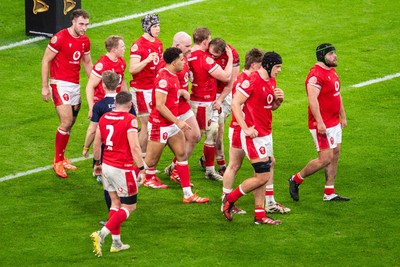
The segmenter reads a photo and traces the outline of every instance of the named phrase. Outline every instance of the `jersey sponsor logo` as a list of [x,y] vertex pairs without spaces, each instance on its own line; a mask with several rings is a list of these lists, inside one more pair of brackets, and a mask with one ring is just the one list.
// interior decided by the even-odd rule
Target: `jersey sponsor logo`
[[156,55],[155,60],[154,58],[153,63],[154,65],[158,65],[158,64],[160,61],[160,59],[158,55]]
[[131,48],[131,52],[136,52],[138,49],[138,45],[137,44],[133,44]]
[[207,57],[206,59],[206,63],[211,65],[212,64],[214,63],[214,59],[210,58],[212,57]]
[[81,55],[80,51],[75,51],[73,55],[73,59],[76,61],[78,61],[80,59]]
[[335,90],[338,91],[340,90],[340,85],[339,81],[335,81],[335,85],[334,83],[335,87]]
[[268,94],[267,99],[267,103],[270,104],[273,102],[274,98],[275,97],[271,94]]
[[101,63],[97,63],[95,66],[95,70],[100,71],[103,69],[103,64]]
[[266,148],[263,146],[259,148],[260,155],[261,154],[263,155],[266,154]]
[[57,36],[54,36],[52,37],[50,42],[53,44],[55,44],[57,41]]
[[167,86],[167,81],[163,79],[161,79],[158,84],[160,88],[161,88],[165,89]]
[[242,88],[245,89],[249,88],[250,84],[251,83],[247,80],[244,80],[241,85]]

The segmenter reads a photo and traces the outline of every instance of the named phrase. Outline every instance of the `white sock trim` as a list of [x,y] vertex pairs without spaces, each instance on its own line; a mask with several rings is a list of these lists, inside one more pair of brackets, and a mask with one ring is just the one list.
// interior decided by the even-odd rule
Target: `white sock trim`
[[123,207],[124,208],[120,208],[125,211],[127,217],[125,218],[127,219],[129,217],[130,213],[127,209]]
[[239,188],[240,192],[244,195],[246,195],[246,194],[242,189],[242,188],[240,183]]

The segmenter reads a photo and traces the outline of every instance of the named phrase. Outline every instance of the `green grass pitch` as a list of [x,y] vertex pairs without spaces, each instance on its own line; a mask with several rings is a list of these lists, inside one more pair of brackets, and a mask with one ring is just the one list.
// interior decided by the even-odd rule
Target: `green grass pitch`
[[[161,26],[161,39],[166,47],[170,46],[175,31],[187,31],[190,35],[197,26],[205,26],[211,29],[213,37],[222,37],[239,51],[243,67],[245,53],[253,47],[280,53],[283,59],[283,69],[276,84],[285,91],[285,100],[281,108],[274,113],[274,149],[277,162],[275,170],[275,198],[292,209],[290,214],[273,216],[284,222],[278,226],[253,226],[253,195],[241,198],[238,204],[249,213],[237,217],[229,224],[220,213],[221,183],[205,180],[197,162],[202,150],[199,144],[190,160],[192,180],[201,195],[211,198],[208,205],[182,205],[182,190],[162,173],[159,177],[171,187],[167,190],[156,190],[140,187],[137,209],[122,226],[122,240],[131,246],[130,250],[113,254],[109,253],[110,238],[105,242],[103,258],[93,256],[89,234],[100,227],[97,222],[107,217],[101,188],[91,176],[91,159],[77,162],[78,170],[70,173],[68,179],[57,179],[51,169],[0,182],[0,266],[288,266],[400,266],[399,254],[400,248],[398,207],[400,191],[398,183],[400,142],[399,134],[400,77],[356,88],[352,85],[400,72],[399,56],[400,2],[385,0],[324,1],[296,0],[266,1],[209,0],[160,12]],[[0,89],[0,178],[50,165],[54,155],[54,136],[58,122],[52,103],[44,103],[41,98],[41,61],[48,39],[0,51]],[[307,126],[307,103],[304,85],[305,77],[315,61],[315,47],[324,41],[336,45],[339,65],[337,71],[341,79],[343,97],[349,125],[343,132],[343,143],[335,189],[352,200],[347,203],[326,203],[322,202],[324,179],[322,171],[308,179],[300,189],[301,199],[297,204],[289,197],[287,179],[316,155]],[[175,4],[174,0],[152,1],[105,1],[83,0],[81,6],[91,14],[90,23],[96,23]],[[128,48],[142,33],[140,17],[87,30],[92,46],[91,52],[93,63],[105,52],[104,41],[111,34],[123,35]],[[25,40],[24,1],[2,1],[0,47]],[[87,127],[87,106],[84,91],[87,81],[82,72],[83,107],[73,130],[66,154],[70,158],[79,158]],[[237,183],[252,175],[250,163],[246,160],[237,177]],[[157,169],[163,170],[173,156],[167,149]],[[128,49],[124,57],[129,62]],[[225,149],[228,156],[228,141]]]

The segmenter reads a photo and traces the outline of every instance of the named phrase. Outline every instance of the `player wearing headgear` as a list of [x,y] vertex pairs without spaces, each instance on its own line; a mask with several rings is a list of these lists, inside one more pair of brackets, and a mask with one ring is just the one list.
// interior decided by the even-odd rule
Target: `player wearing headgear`
[[[152,98],[152,94],[157,67],[162,56],[163,50],[163,45],[158,38],[160,31],[160,21],[157,14],[146,14],[141,20],[142,27],[144,32],[142,36],[132,44],[130,51],[130,60],[129,71],[132,75],[132,79],[130,82],[130,91],[133,97],[133,101],[141,127],[141,131],[139,133],[139,140],[142,151],[142,156],[145,157],[146,150],[148,139],[148,132],[147,127],[149,115],[151,111]],[[145,185],[156,186],[154,187],[162,186],[156,178],[155,173],[152,182]]]
[[281,221],[272,219],[266,215],[264,195],[266,190],[266,184],[271,179],[272,175],[274,160],[273,153],[272,130],[272,111],[278,109],[283,101],[284,97],[284,93],[281,89],[277,88],[275,79],[281,70],[282,62],[280,55],[274,52],[268,52],[264,54],[260,69],[250,74],[249,80],[237,86],[235,96],[232,103],[232,111],[236,119],[242,130],[241,139],[243,148],[254,169],[254,176],[245,180],[234,190],[225,196],[223,210],[223,214],[230,222],[232,219],[233,208],[236,201],[244,195],[253,192],[255,204],[254,219],[254,224],[270,224],[274,225],[281,224]]
[[323,43],[316,48],[316,56],[318,61],[311,69],[306,79],[305,83],[309,106],[308,107],[308,126],[318,153],[318,158],[312,160],[299,172],[292,176],[289,180],[289,192],[294,201],[299,201],[299,186],[303,183],[305,178],[324,168],[326,181],[324,191],[323,201],[349,201],[350,199],[336,194],[334,184],[336,177],[342,139],[342,130],[347,124],[346,115],[340,92],[340,81],[335,68],[337,64],[336,48],[331,43]]

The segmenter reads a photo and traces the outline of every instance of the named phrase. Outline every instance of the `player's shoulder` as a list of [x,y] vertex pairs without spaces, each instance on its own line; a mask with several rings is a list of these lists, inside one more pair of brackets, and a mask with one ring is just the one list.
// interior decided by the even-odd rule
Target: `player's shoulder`
[[68,29],[63,29],[53,35],[50,39],[49,41],[49,45],[54,46],[60,46],[66,38],[68,38],[67,34],[69,34]]

